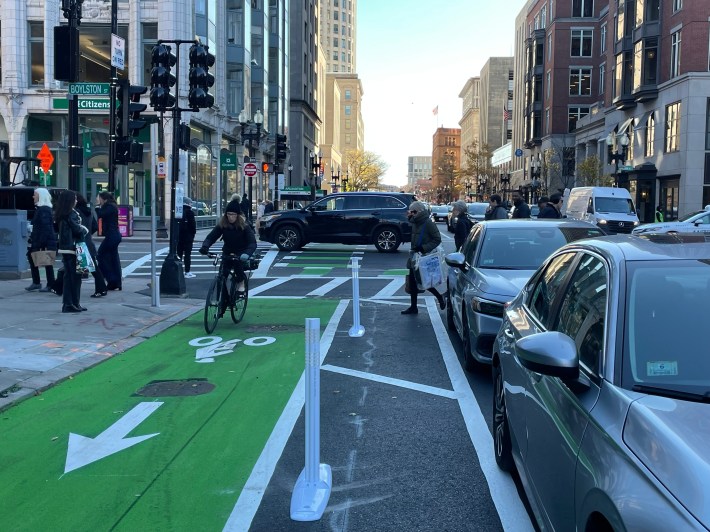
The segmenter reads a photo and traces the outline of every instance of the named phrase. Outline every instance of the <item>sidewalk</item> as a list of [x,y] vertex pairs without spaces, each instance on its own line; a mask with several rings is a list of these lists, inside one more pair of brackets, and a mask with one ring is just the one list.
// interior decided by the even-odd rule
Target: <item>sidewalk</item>
[[0,325],[0,411],[28,397],[39,394],[44,390],[137,344],[187,317],[202,307],[203,302],[192,299],[161,298],[161,307],[152,307],[144,278],[123,278],[123,291],[112,291],[102,298],[90,298],[94,288],[93,278],[83,281],[81,302],[88,310],[80,314],[61,314],[62,298],[50,293],[27,292],[28,279],[0,281],[0,304],[3,310]]

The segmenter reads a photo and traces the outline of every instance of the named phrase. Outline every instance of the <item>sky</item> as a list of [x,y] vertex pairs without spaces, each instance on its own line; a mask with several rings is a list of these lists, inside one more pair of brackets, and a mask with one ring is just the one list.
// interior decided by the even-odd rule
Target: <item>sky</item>
[[[515,18],[527,0],[449,0],[438,2],[419,0],[358,0],[357,39],[357,72],[363,86],[362,111],[364,124],[365,150],[377,153],[389,167],[382,180],[384,184],[403,186],[406,182],[408,157],[417,155],[432,156],[432,136],[437,127],[458,128],[462,112],[462,101],[458,96],[468,78],[478,76],[488,57],[513,56]],[[438,116],[432,112],[438,105]]]

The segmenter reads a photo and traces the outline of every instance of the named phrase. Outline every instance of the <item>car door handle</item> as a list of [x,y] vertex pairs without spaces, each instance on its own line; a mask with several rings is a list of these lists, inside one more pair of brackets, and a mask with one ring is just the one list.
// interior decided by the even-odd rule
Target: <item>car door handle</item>
[[503,330],[504,334],[507,338],[512,339],[515,337],[509,328],[504,328]]

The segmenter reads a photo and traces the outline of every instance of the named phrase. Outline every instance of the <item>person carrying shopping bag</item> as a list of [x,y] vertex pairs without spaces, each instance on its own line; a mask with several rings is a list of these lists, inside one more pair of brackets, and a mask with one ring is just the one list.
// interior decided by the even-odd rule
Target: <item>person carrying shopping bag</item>
[[[84,240],[87,245],[90,255],[94,263],[97,264],[97,251],[91,235],[97,232],[98,228],[98,224],[95,218],[91,208],[86,200],[81,194],[77,194],[77,203],[76,210],[79,212],[83,225],[89,229],[89,231]],[[107,287],[106,282],[98,266],[91,274],[94,279],[94,292],[90,297],[95,298],[102,297],[107,295]]]
[[65,272],[63,282],[63,300],[62,313],[77,313],[87,309],[80,305],[81,275],[77,273],[77,244],[83,241],[89,230],[81,224],[80,214],[74,209],[77,202],[76,193],[70,190],[65,190],[60,194],[55,214],[59,230],[58,248],[62,256],[63,267]]
[[122,269],[118,251],[118,247],[122,240],[118,224],[118,208],[115,200],[113,194],[107,191],[103,191],[98,194],[96,212],[101,226],[101,230],[104,240],[100,245],[97,254],[98,263],[102,273],[106,281],[107,290],[122,290]]
[[[57,237],[54,227],[51,196],[47,188],[36,188],[33,197],[36,208],[32,221],[32,229],[28,245],[27,256],[30,267],[32,282],[25,290],[30,291],[38,290],[42,292],[49,292],[55,281],[55,277],[52,254],[56,256],[57,246]],[[41,285],[39,266],[45,267],[46,283],[44,289]],[[44,251],[48,252],[43,264],[35,264],[35,260],[39,258],[37,252]]]
[[[409,206],[407,217],[412,225],[412,235],[410,255],[407,264],[409,271],[407,278],[408,285],[407,287],[410,294],[410,306],[400,313],[406,315],[418,313],[417,298],[419,290],[417,285],[414,253],[428,254],[441,244],[441,235],[435,223],[431,219],[427,208],[423,203],[416,201]],[[433,287],[426,289],[437,298],[440,309],[444,310],[446,306],[446,301],[442,294]]]

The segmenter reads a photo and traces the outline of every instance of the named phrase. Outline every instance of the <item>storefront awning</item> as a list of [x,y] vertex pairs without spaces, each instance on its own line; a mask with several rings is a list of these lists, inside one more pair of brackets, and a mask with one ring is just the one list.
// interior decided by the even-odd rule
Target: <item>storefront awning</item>
[[647,124],[648,119],[651,114],[655,113],[655,110],[651,110],[653,111],[648,111],[643,114],[638,120],[635,127],[634,126],[634,131],[637,131],[645,128]]
[[598,142],[603,143],[605,143],[608,136],[610,134],[618,127],[618,124],[613,124],[609,126],[608,126],[606,130],[604,131],[603,136],[601,136],[598,140]]
[[617,135],[621,135],[624,134],[633,123],[635,118],[631,117],[633,118],[628,119],[621,123],[618,130],[617,131]]

